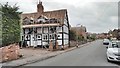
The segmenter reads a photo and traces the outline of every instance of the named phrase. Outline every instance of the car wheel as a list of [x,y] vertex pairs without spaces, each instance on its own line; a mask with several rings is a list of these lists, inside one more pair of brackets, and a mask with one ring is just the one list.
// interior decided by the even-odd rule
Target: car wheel
[[110,61],[107,57],[107,61],[110,62]]

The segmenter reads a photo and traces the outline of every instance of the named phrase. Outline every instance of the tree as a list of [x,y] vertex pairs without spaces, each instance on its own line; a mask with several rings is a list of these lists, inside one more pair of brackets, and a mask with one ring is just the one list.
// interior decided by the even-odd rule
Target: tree
[[0,10],[0,47],[2,44],[2,13],[1,15],[2,12]]
[[88,39],[92,41],[93,41],[97,38],[96,37],[93,33],[92,35],[88,35],[87,38]]
[[76,33],[72,30],[70,30],[70,40],[74,40],[75,42],[76,38]]
[[120,40],[120,29],[118,29],[116,38],[119,40]]
[[19,42],[20,40],[20,30],[21,32],[20,27],[20,16],[19,15],[23,12],[18,12],[19,8],[20,7],[16,6],[16,4],[13,6],[8,5],[8,1],[7,3],[2,5],[1,3],[1,8],[3,9],[0,10],[2,13],[2,46],[5,46],[12,43]]
[[78,36],[78,41],[84,41],[85,40],[83,36],[81,35]]

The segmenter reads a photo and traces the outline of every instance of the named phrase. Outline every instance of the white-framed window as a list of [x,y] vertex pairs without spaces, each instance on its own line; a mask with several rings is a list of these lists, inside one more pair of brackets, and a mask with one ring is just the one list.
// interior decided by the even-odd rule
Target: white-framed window
[[30,40],[30,36],[29,35],[25,35],[25,40]]
[[50,33],[49,38],[50,39],[52,39],[52,35]]
[[48,33],[49,29],[48,31],[48,27],[43,27],[43,33]]
[[26,17],[27,18],[23,19],[23,25],[27,25],[30,24],[30,19]]
[[48,34],[44,34],[42,35],[43,39],[42,37],[43,40],[48,40]]
[[47,20],[39,18],[37,21],[38,22],[42,21],[40,22],[47,22],[45,21]]
[[41,39],[41,35],[37,35],[37,39]]
[[37,28],[37,33],[42,33],[42,28],[38,27],[40,28]]
[[49,39],[51,40],[55,39],[55,38],[54,34],[49,34]]

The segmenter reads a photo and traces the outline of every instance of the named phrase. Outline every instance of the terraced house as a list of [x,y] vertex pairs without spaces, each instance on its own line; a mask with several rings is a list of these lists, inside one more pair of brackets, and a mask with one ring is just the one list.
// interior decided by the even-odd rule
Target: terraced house
[[32,47],[41,46],[49,46],[50,41],[51,42],[55,44],[56,46],[56,42],[58,43],[59,47],[59,48],[64,47],[66,47],[70,45],[69,36],[69,30],[70,30],[68,17],[67,13],[67,9],[63,9],[51,11],[44,11],[44,6],[43,6],[41,1],[39,1],[39,3],[37,5],[37,12],[31,13],[22,14],[21,17],[22,21],[21,19],[22,23],[22,41],[26,41],[28,46],[34,46]]

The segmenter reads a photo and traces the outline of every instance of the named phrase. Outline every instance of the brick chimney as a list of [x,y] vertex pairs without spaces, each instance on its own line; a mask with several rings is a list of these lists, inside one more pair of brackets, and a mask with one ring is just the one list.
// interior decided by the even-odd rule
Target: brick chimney
[[39,13],[43,13],[44,11],[44,5],[43,7],[42,2],[43,1],[39,0],[39,3],[37,5],[37,12]]

